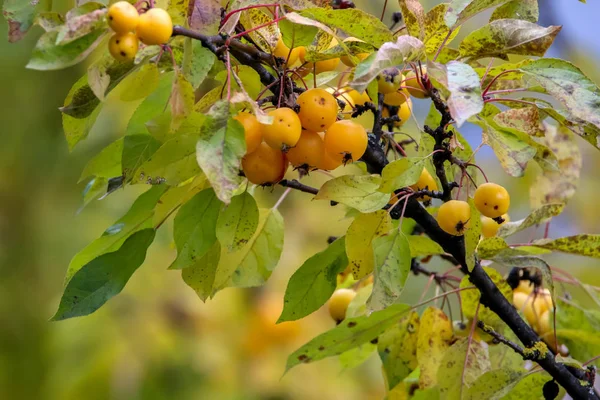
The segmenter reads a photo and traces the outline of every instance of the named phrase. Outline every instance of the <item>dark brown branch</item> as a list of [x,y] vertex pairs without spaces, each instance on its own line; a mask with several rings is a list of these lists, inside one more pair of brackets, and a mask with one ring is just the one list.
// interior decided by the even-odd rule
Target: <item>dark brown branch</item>
[[482,321],[477,322],[478,327],[486,333],[493,337],[495,342],[502,343],[510,348],[515,352],[522,356],[524,360],[534,360],[534,356],[533,358],[532,355],[526,355],[524,351],[520,346],[513,342],[507,339],[502,335],[494,330],[494,329],[487,325]]
[[291,180],[290,180],[285,179],[281,181],[280,180],[279,185],[297,190],[302,192],[309,193],[315,195],[317,194],[319,190],[310,186],[303,184],[296,180],[295,179]]
[[442,282],[446,280],[446,281],[450,280],[460,282],[461,279],[455,276],[451,275],[441,275],[437,272],[431,271],[424,267],[420,262],[413,258],[411,262],[411,271],[416,275],[425,275],[431,277],[435,280],[438,285],[441,285]]

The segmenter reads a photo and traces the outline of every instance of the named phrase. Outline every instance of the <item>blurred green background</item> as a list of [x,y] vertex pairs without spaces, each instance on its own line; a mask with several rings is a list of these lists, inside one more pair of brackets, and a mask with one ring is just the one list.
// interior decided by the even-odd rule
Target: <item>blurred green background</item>
[[[53,323],[47,322],[55,310],[61,294],[64,274],[71,257],[123,214],[144,186],[123,189],[77,213],[85,183],[76,183],[87,160],[121,134],[134,105],[109,101],[89,139],[69,154],[63,137],[59,109],[71,85],[83,74],[85,65],[51,73],[24,69],[40,29],[35,27],[22,43],[7,44],[4,19],[0,24],[0,140],[0,399],[375,399],[383,397],[383,384],[376,356],[357,368],[345,369],[336,358],[294,369],[282,378],[286,356],[303,342],[334,326],[324,309],[294,324],[275,327],[287,279],[308,256],[324,248],[327,236],[343,234],[348,222],[341,207],[330,208],[325,202],[312,202],[303,193],[292,193],[281,207],[286,223],[285,249],[280,263],[265,289],[249,290],[227,289],[205,304],[180,280],[180,272],[165,270],[176,254],[171,245],[171,224],[164,225],[145,262],[120,295],[88,317]],[[598,24],[591,17],[600,13],[599,3],[585,5],[571,0],[541,1],[542,25],[566,24],[552,55],[571,59],[596,82],[600,82],[600,74],[596,67],[600,52],[598,41],[589,40]],[[552,222],[551,237],[578,232],[599,233],[600,211],[596,204],[600,178],[600,159],[596,150],[580,140],[584,162],[579,191],[563,215]],[[513,196],[511,215],[514,221],[527,215],[530,175],[518,181],[504,174],[490,151],[480,151],[478,161],[492,179],[508,186]],[[570,271],[591,284],[600,284],[595,261],[577,257],[552,257],[552,264]],[[256,190],[264,206],[271,206],[283,190]],[[418,299],[426,280],[413,278],[406,299]],[[476,146],[481,138],[478,129],[466,126],[464,135]],[[383,1],[363,2],[366,9],[379,16]],[[422,119],[428,107],[426,101],[416,101],[418,118]],[[306,183],[317,186],[326,178],[315,173]],[[390,2],[386,19],[398,8],[396,2]],[[541,235],[528,230],[523,239]],[[59,9],[68,3],[54,2]],[[406,130],[417,133],[413,125]]]

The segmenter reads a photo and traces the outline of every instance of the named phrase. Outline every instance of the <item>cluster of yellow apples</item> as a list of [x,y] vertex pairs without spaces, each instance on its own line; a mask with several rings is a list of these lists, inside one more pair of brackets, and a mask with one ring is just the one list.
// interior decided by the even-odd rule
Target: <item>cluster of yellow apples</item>
[[529,280],[522,280],[517,288],[514,289],[513,296],[513,304],[523,315],[532,328],[542,337],[552,331],[551,314],[554,307],[550,291],[548,289],[536,288]]
[[353,121],[344,119],[338,120],[338,103],[335,97],[325,89],[316,88],[308,90],[299,95],[297,99],[298,112],[286,107],[277,108],[267,113],[273,120],[272,124],[261,124],[253,114],[242,112],[235,117],[244,127],[247,152],[242,161],[242,170],[250,182],[261,185],[274,184],[283,178],[289,162],[295,167],[307,170],[318,169],[331,170],[350,161],[359,159],[366,150],[368,142],[367,132],[363,126]]
[[117,61],[130,61],[134,59],[138,51],[140,41],[147,45],[161,45],[167,43],[173,32],[173,24],[170,16],[165,9],[157,8],[152,8],[140,15],[135,6],[126,1],[120,1],[110,6],[108,12],[107,17],[109,26],[115,32],[109,41],[109,52]]
[[[495,235],[498,229],[490,224],[493,223],[497,225],[505,222],[502,218],[508,211],[510,204],[510,196],[507,190],[502,186],[491,182],[487,182],[479,186],[474,195],[474,202],[475,206],[482,216],[489,218],[491,222],[484,221],[485,228],[481,228],[486,237]],[[457,200],[450,200],[439,207],[437,218],[438,224],[444,231],[452,235],[458,236],[462,236],[465,230],[469,225],[471,217],[471,212],[469,204],[465,201]]]

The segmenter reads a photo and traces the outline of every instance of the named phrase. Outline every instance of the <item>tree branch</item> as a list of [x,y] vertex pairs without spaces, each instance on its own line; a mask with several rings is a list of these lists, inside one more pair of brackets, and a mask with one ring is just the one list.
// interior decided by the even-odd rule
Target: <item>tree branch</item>
[[317,194],[319,190],[310,186],[301,183],[297,180],[293,179],[294,180],[290,180],[284,179],[279,182],[279,185],[297,190],[302,192],[309,193],[315,195]]

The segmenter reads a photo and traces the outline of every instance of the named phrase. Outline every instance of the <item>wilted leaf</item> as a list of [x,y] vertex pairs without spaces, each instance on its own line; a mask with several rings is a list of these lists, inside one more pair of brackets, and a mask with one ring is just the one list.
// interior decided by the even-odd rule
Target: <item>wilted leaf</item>
[[304,262],[302,266],[293,274],[288,283],[284,299],[284,307],[278,322],[297,320],[306,316],[320,308],[331,296],[335,290],[337,283],[337,275],[345,270],[348,264],[345,249],[345,241],[343,237],[338,239],[321,252],[314,255]]
[[417,345],[417,355],[418,365],[420,369],[419,386],[422,389],[436,386],[438,369],[443,367],[441,364],[445,353],[450,346],[453,336],[452,323],[442,310],[434,307],[428,307],[423,313],[421,317]]
[[398,321],[398,319],[410,310],[410,306],[403,304],[398,304],[373,313],[369,316],[364,316],[352,318],[348,318],[335,328],[315,338],[297,350],[287,358],[286,371],[302,363],[309,363],[340,354],[344,352],[376,338],[384,331]]
[[[429,10],[425,17],[425,37],[424,41],[427,55],[432,57],[437,51],[442,44],[446,39],[446,45],[452,41],[460,31],[460,26],[453,30],[448,38],[449,28],[445,25],[444,17],[448,8],[448,3],[442,3]],[[438,57],[438,62],[446,63],[440,59],[441,53]]]
[[546,204],[535,210],[524,219],[516,221],[507,222],[501,225],[497,233],[497,236],[502,237],[507,237],[532,226],[537,225],[548,219],[561,214],[565,204],[555,203],[553,204]]
[[426,158],[420,157],[406,157],[391,162],[385,166],[381,174],[382,180],[379,191],[386,193],[390,193],[398,189],[410,186],[417,182],[425,165]]
[[202,301],[206,301],[213,293],[213,287],[216,271],[220,260],[221,248],[219,242],[215,242],[209,250],[200,258],[196,259],[194,264],[182,270],[182,278],[185,283],[193,289]]
[[512,0],[497,8],[492,14],[490,21],[511,18],[518,19],[535,23],[539,18],[539,13],[538,0]]
[[480,12],[492,7],[505,3],[509,0],[451,0],[445,18],[446,25],[450,28],[454,28]]
[[384,43],[392,41],[392,34],[388,27],[376,17],[357,8],[352,8],[335,10],[322,8],[311,8],[302,10],[298,14],[302,16],[322,23],[332,28],[339,29],[345,32],[350,36],[355,37],[368,43],[376,47],[381,47]]
[[411,257],[422,257],[432,255],[444,254],[445,252],[439,244],[428,237],[423,235],[415,236],[417,235],[409,235],[408,238],[409,245]]
[[540,26],[536,24],[518,19],[500,19],[491,22],[487,25],[470,33],[460,44],[459,49],[462,57],[466,57],[472,60],[489,57],[495,57],[506,59],[508,54],[512,54],[534,56],[543,56],[547,50],[552,44],[556,36],[561,30],[561,26],[550,26],[546,28]]
[[268,52],[276,45],[279,35],[279,30],[276,24],[265,25],[273,19],[273,18],[259,8],[253,8],[241,12],[240,18],[240,22],[249,33],[248,34],[250,37],[263,51]]
[[488,351],[488,346],[483,345],[480,341],[474,340],[469,344],[468,338],[461,338],[456,342],[446,351],[442,362],[437,374],[437,380],[442,398],[451,399],[458,399],[462,398],[462,393],[466,393],[468,388],[475,382],[477,378],[490,369],[490,361]]
[[245,143],[243,126],[231,118],[229,112],[229,104],[225,101],[218,101],[211,109],[206,122],[202,125],[201,134],[196,147],[197,162],[209,180],[220,200],[228,205],[234,192],[238,187],[242,180],[239,174],[240,161],[245,152]]
[[355,279],[361,279],[374,271],[375,258],[372,243],[375,238],[386,234],[392,229],[392,223],[390,215],[385,210],[379,210],[369,214],[361,214],[355,218],[348,229],[346,237],[346,251],[353,274]]
[[226,287],[250,287],[262,285],[270,276],[279,261],[282,252],[284,239],[284,227],[282,215],[275,209],[261,210],[258,227],[252,239],[243,247],[239,251],[231,253],[222,251],[220,263],[216,275],[213,290],[213,294]]
[[383,365],[383,368],[389,390],[393,388],[406,378],[417,366],[417,343],[419,334],[420,320],[418,313],[413,311],[403,317],[396,323],[379,336],[378,343],[378,352]]
[[182,206],[175,217],[173,235],[177,250],[177,257],[168,269],[182,269],[195,265],[213,246],[217,240],[216,233],[217,220],[222,204],[216,197],[212,189],[205,189],[196,195]]
[[314,198],[318,200],[329,200],[337,202],[353,208],[363,213],[369,213],[380,209],[388,203],[390,197],[388,193],[382,193],[377,191],[381,182],[381,177],[376,175],[346,175],[329,180],[320,188],[318,193]]
[[423,42],[411,36],[405,35],[398,38],[396,43],[390,42],[384,43],[377,52],[373,54],[358,64],[355,70],[354,79],[350,85],[360,93],[364,92],[370,84],[382,70],[393,66],[402,65],[409,61],[420,59],[424,51],[424,47]]
[[558,160],[559,164],[558,171],[553,171],[545,170],[537,176],[530,188],[530,203],[533,208],[537,208],[549,203],[566,203],[575,193],[579,183],[580,174],[582,166],[582,160],[580,152],[575,136],[564,127],[557,128],[550,125],[546,125],[544,142],[551,150]]
[[394,230],[387,235],[375,238],[372,243],[375,258],[374,281],[372,294],[367,303],[368,309],[374,311],[384,309],[397,301],[403,290],[411,268],[411,254],[408,240],[406,236],[397,230]]
[[53,70],[62,69],[77,64],[88,56],[102,40],[104,32],[103,30],[96,30],[88,34],[64,45],[57,45],[56,42],[58,35],[58,31],[50,31],[43,34],[39,39],[34,49],[30,60],[26,67],[30,69],[39,70]]
[[8,41],[12,43],[16,42],[22,39],[33,23],[35,17],[40,6],[39,2],[32,2],[20,0],[4,0],[2,9],[3,14],[7,21],[8,25]]
[[439,67],[446,71],[446,81],[441,83],[449,90],[450,96],[447,103],[451,114],[458,128],[470,117],[477,114],[482,111],[484,104],[481,94],[480,78],[471,66],[457,61],[451,61],[447,64]]
[[174,81],[170,98],[171,112],[172,118],[170,128],[170,132],[176,131],[181,125],[183,121],[193,110],[195,101],[195,96],[193,87],[185,78],[183,74],[177,73]]
[[207,35],[212,35],[217,33],[221,19],[221,9],[222,5],[220,0],[189,0],[188,22],[190,29],[201,32]]
[[247,192],[245,192],[240,195],[233,197],[230,204],[220,213],[217,223],[216,232],[217,237],[222,246],[230,252],[239,250],[252,238],[258,226],[259,218],[259,211],[254,197]]
[[424,37],[424,27],[427,26],[425,22],[425,15],[423,7],[418,0],[399,0],[400,8],[405,25],[409,34],[422,40]]
[[120,138],[106,147],[87,163],[80,177],[79,182],[80,182],[86,178],[92,176],[103,178],[112,178],[121,175],[122,171],[121,166],[121,158],[123,150],[123,138]]
[[69,318],[91,314],[103,305],[108,300],[121,292],[131,276],[144,261],[147,249],[154,240],[155,233],[154,229],[143,229],[133,234],[119,246],[116,251],[100,255],[82,266],[67,283],[58,309],[52,320],[57,321]]
[[67,20],[65,24],[58,30],[58,34],[56,38],[56,45],[65,45],[90,33],[91,33],[97,29],[104,28],[106,23],[105,18],[108,9],[104,8],[91,11],[91,12],[75,16]]
[[[563,104],[572,115],[582,120],[591,123],[600,129],[600,89],[576,67],[564,60],[556,59],[539,59],[521,67],[520,70],[532,77],[551,95]],[[596,141],[595,146],[600,148],[600,141],[596,136]]]
[[[59,13],[55,12],[39,12],[35,18],[34,23],[38,25],[47,32],[48,31],[53,30],[63,25],[65,21],[63,16]],[[5,1],[4,3],[5,5],[10,1]]]

